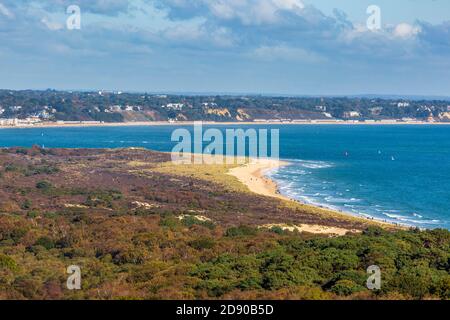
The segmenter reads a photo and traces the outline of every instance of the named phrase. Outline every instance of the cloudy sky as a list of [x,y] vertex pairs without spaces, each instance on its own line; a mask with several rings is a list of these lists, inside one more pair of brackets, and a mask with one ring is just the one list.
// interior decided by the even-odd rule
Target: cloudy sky
[[[319,95],[372,94],[450,95],[450,0],[178,0],[0,0],[0,88],[19,89],[33,88],[80,89],[98,89],[159,92],[208,92]],[[71,5],[78,5],[81,10],[81,30],[67,29],[67,8]],[[368,5],[377,5],[381,11],[380,29],[368,30]]]

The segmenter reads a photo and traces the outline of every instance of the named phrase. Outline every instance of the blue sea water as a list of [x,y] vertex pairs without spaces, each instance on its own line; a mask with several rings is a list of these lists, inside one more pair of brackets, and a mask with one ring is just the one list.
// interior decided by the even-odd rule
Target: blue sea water
[[[268,129],[280,129],[280,158],[289,160],[290,165],[268,173],[278,183],[281,193],[304,202],[323,206],[357,215],[426,228],[450,228],[450,126],[422,125],[357,126],[335,125],[267,125]],[[0,147],[41,145],[46,147],[87,148],[143,147],[160,151],[171,151],[176,142],[170,141],[174,126],[134,126],[132,127],[91,127],[4,129],[0,130]],[[236,128],[236,126],[218,127],[222,129]],[[259,125],[244,128],[263,128]]]

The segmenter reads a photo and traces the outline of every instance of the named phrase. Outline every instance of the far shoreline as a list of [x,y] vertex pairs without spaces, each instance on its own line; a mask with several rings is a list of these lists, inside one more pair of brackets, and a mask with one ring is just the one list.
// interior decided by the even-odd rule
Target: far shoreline
[[401,126],[408,125],[424,126],[433,125],[450,125],[450,122],[438,122],[416,121],[398,121],[394,120],[390,121],[371,121],[367,122],[353,121],[332,121],[310,120],[303,121],[256,121],[234,122],[197,121],[179,121],[175,122],[163,121],[149,121],[131,122],[85,123],[65,123],[49,122],[30,125],[1,125],[0,129],[27,129],[50,128],[93,127],[123,127],[146,126],[191,126],[197,123],[202,123],[202,125],[232,126],[241,125],[256,125],[260,126],[267,125],[281,125],[300,126],[304,125],[308,126],[315,125],[326,125],[349,126],[390,126],[397,125]]

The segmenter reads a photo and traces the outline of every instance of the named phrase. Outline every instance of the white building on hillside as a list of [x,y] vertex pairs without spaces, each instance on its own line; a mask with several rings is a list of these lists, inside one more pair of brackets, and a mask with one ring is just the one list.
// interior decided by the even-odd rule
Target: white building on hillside
[[344,117],[347,118],[356,118],[361,116],[360,112],[356,111],[346,111],[348,112],[344,112]]
[[2,118],[1,120],[0,118],[0,126],[17,126],[19,122],[19,119],[15,118],[11,119]]
[[17,112],[21,110],[22,108],[22,106],[13,106],[9,107],[10,110],[14,112]]
[[321,111],[325,112],[327,111],[327,107],[322,105],[318,106],[315,106],[315,108],[317,111]]
[[184,105],[183,103],[170,103],[166,105],[161,106],[163,107],[162,108],[173,110],[181,111],[183,109]]

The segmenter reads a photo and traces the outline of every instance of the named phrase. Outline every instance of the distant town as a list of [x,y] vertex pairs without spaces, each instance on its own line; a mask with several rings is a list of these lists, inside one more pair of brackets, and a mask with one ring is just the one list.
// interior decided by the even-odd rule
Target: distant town
[[192,121],[225,122],[280,123],[404,123],[424,122],[450,123],[450,100],[420,100],[342,97],[284,97],[213,95],[209,96],[169,95],[161,94],[114,92],[107,91],[85,92],[60,91],[50,90],[42,91],[26,90],[22,91],[0,90],[0,127],[13,127],[36,126],[48,124],[59,125],[82,124],[129,123],[157,122],[178,123]]

